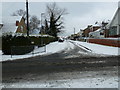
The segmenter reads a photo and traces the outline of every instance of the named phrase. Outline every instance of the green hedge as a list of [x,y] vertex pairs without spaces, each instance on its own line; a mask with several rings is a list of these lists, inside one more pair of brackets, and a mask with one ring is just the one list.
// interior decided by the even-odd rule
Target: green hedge
[[[37,46],[42,46],[51,42],[55,41],[55,38],[53,37],[45,36],[47,37],[43,37],[37,36],[39,37],[33,36],[28,37],[26,36],[18,36],[6,35],[8,36],[3,36],[2,39],[2,51],[3,53],[8,55],[13,54],[19,55],[23,54],[28,53],[34,50],[34,45]],[[33,42],[35,43],[32,43]]]
[[[3,36],[2,39],[2,51],[3,53],[8,55],[13,54],[17,54],[15,55],[22,54],[23,54],[31,52],[34,48],[33,46],[29,47],[27,47],[31,45],[31,39],[30,41],[29,37],[19,36],[18,37],[14,36],[14,37],[11,35],[6,35],[8,36]],[[23,46],[25,47],[20,47]]]
[[31,36],[30,38],[31,42],[35,42],[31,45],[35,45],[42,46],[46,44],[50,44],[48,43],[55,41],[55,38],[53,37],[47,37],[49,36],[45,37],[42,37],[38,36],[40,37]]

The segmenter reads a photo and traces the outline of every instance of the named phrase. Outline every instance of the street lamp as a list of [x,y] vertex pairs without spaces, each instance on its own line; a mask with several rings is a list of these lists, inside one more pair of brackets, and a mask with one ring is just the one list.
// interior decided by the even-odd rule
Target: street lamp
[[45,13],[41,13],[41,33],[42,35],[43,23],[43,18]]
[[74,29],[74,36],[75,34],[75,27]]
[[42,34],[43,30],[44,29],[42,24],[43,20],[42,20],[45,13],[41,13],[41,32],[40,30],[41,34],[41,47],[43,43],[42,37],[43,39],[42,35],[43,36]]

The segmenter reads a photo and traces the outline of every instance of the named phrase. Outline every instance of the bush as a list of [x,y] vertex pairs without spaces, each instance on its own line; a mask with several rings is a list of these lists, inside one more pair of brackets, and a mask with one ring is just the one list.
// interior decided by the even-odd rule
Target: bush
[[53,37],[48,36],[44,37],[38,36],[39,37],[31,36],[30,37],[31,42],[34,42],[32,45],[42,46],[50,43],[51,42],[55,41],[55,38]]
[[23,36],[19,36],[5,35],[7,36],[2,36],[2,52],[7,55],[13,54],[14,55],[20,55],[28,53],[34,50],[34,45],[37,46],[42,46],[51,42],[55,41],[55,38],[53,37],[48,36],[44,37],[38,36],[39,37],[33,36],[27,37]]
[[[34,48],[32,45],[30,48],[31,43],[30,39],[27,37],[21,36],[15,37],[17,36],[8,35],[7,36],[3,36],[2,39],[2,52],[5,54],[9,55],[10,54],[14,54],[18,55],[19,54],[23,54],[31,52]],[[24,46],[25,47],[20,47],[20,46]],[[16,48],[13,48],[14,47]]]
[[12,46],[11,49],[11,54],[14,55],[20,55],[28,53],[34,50],[34,46]]

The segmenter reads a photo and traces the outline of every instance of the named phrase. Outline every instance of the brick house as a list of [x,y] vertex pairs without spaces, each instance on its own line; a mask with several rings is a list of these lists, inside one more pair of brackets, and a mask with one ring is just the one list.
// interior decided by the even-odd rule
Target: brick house
[[102,21],[100,28],[96,27],[95,28],[92,32],[89,33],[89,37],[98,38],[102,38],[107,37],[108,31],[108,30],[107,26],[109,22],[108,21],[104,22],[106,21]]
[[88,27],[83,30],[83,37],[89,37],[89,33],[92,32],[93,32],[99,29],[101,26],[100,26],[96,24],[94,25],[88,25]]
[[9,17],[3,17],[2,20],[3,24],[2,27],[2,31],[3,35],[5,33],[12,33],[14,36],[15,34],[18,35],[16,34],[20,35],[18,34],[22,35],[26,35],[27,31],[24,17],[20,16],[13,16]]

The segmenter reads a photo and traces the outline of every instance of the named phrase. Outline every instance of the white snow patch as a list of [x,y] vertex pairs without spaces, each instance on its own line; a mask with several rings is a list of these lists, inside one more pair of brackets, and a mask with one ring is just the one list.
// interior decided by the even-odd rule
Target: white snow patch
[[[20,81],[16,83],[5,84],[2,86],[9,88],[17,88],[15,87],[20,88],[118,88],[118,78],[117,74],[114,74],[118,72],[116,71],[111,71],[107,70],[109,71],[100,71],[96,72],[92,71],[88,71],[78,72],[80,71],[72,72],[67,72],[53,73],[47,74],[43,76],[42,76],[35,77],[39,79],[37,80],[20,80]],[[39,78],[41,77],[42,79]]]
[[[31,53],[30,53],[23,55],[13,55],[11,59],[11,55],[2,55],[2,51],[0,49],[0,56],[1,54],[0,58],[0,62],[2,61],[13,60],[25,58],[34,57],[40,55],[47,55],[55,53],[57,53],[63,50],[67,52],[67,50],[71,50],[74,49],[75,45],[74,45],[68,41],[60,42],[56,41],[56,42],[51,43],[47,45],[46,46],[46,47],[38,48],[37,47],[34,51],[35,54],[34,55]],[[78,41],[70,41],[72,42],[81,48],[92,53],[94,53],[102,55],[120,55],[119,51],[120,49],[120,48],[116,47],[113,47],[101,45],[84,42]],[[41,52],[40,54],[40,51],[44,51],[45,48],[46,48],[46,52]],[[71,57],[75,57],[77,56],[73,56]],[[83,52],[78,52],[81,53]]]
[[120,55],[120,53],[118,52],[120,48],[116,47],[107,46],[103,45],[95,44],[86,42],[76,41],[72,41],[73,43],[78,44],[79,44],[90,49],[90,51],[91,49],[93,53],[99,54],[112,55]]
[[[40,55],[47,55],[59,52],[63,50],[66,50],[67,48],[67,50],[75,48],[74,47],[74,45],[67,41],[62,42],[62,43],[57,41],[52,43],[51,43],[47,45],[45,46],[47,47],[36,48],[35,47],[34,53],[36,54],[32,54],[32,52],[24,55],[13,55],[11,58],[11,55],[1,55],[3,54],[1,50],[0,51],[0,56],[1,54],[0,61],[4,61],[13,60],[25,58],[34,57]],[[46,48],[46,52],[44,49]]]

